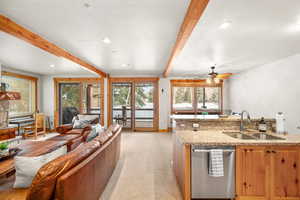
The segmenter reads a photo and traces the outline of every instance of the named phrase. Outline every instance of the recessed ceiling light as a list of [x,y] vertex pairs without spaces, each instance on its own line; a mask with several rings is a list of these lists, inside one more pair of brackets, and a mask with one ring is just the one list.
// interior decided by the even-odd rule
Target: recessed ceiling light
[[105,37],[102,41],[106,44],[110,44],[111,42],[111,40],[107,37]]
[[131,66],[128,64],[123,64],[120,66],[125,67]]
[[224,21],[220,26],[219,28],[222,29],[227,29],[231,24],[231,22],[229,21]]
[[50,67],[53,68],[56,66],[53,64],[51,64]]

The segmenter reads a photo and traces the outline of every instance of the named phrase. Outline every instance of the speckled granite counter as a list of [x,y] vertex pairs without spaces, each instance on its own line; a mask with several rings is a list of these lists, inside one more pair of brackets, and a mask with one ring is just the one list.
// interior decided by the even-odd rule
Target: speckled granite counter
[[[170,118],[177,121],[183,120],[190,121],[214,121],[212,122],[219,121],[236,121],[240,122],[241,121],[241,117],[239,116],[233,116],[233,115],[223,118],[218,115],[171,115]],[[276,119],[271,119],[265,118],[266,123],[267,122],[271,121],[274,122],[275,120]],[[261,119],[262,118],[259,118],[255,119],[251,119],[251,121],[260,121]]]
[[261,140],[237,139],[229,136],[225,134],[223,134],[223,131],[196,131],[198,132],[190,131],[186,131],[182,130],[184,131],[176,131],[175,136],[176,137],[178,137],[180,141],[184,144],[201,145],[207,146],[216,145],[223,145],[221,146],[230,145],[284,145],[300,145],[300,135],[290,135],[284,136],[275,134],[277,136],[287,139],[285,140]]

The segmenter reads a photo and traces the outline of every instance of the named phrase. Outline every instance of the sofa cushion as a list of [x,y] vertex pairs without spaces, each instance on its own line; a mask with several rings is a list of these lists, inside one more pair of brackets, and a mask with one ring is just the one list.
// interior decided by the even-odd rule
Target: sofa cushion
[[50,200],[53,195],[57,178],[81,162],[98,149],[100,146],[99,142],[93,141],[88,143],[82,144],[77,148],[73,151],[50,162],[43,166],[38,172],[33,181],[28,193],[27,200]]
[[70,130],[66,133],[69,134],[80,134],[81,135],[84,129],[71,129],[73,130]]
[[94,140],[99,141],[101,145],[102,145],[108,141],[112,135],[112,132],[109,130],[107,130],[105,131],[95,138]]

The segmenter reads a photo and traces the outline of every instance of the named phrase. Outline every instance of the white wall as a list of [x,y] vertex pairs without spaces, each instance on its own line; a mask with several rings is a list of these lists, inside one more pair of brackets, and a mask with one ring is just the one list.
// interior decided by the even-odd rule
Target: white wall
[[223,108],[224,110],[231,109],[230,106],[230,97],[229,93],[230,89],[229,80],[224,80],[223,89]]
[[[170,109],[170,98],[171,94],[170,89],[170,80],[166,78],[161,78],[159,81],[159,129],[168,129],[170,120],[169,121]],[[163,93],[162,91],[163,88]]]
[[300,129],[296,128],[300,125],[300,80],[299,76],[300,72],[300,54],[277,61],[273,63],[264,65],[242,73],[232,77],[230,81],[229,97],[230,101],[230,106],[234,112],[235,111],[248,110],[253,117],[260,117],[275,118],[276,112],[283,112],[286,119],[286,125],[288,133],[300,133]]

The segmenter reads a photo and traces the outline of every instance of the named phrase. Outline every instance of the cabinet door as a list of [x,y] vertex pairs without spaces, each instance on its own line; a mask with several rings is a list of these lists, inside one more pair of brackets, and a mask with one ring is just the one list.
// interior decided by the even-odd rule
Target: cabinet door
[[271,184],[272,182],[271,190],[272,200],[281,200],[285,199],[294,200],[299,200],[300,198],[300,147],[274,147],[272,152],[271,165]]
[[247,200],[251,199],[252,200],[267,200],[269,195],[268,190],[269,179],[268,178],[269,174],[268,173],[270,165],[270,153],[265,153],[267,152],[266,147],[262,146],[250,146],[248,147],[244,146],[242,147],[237,147],[236,168],[236,191],[238,200]]

